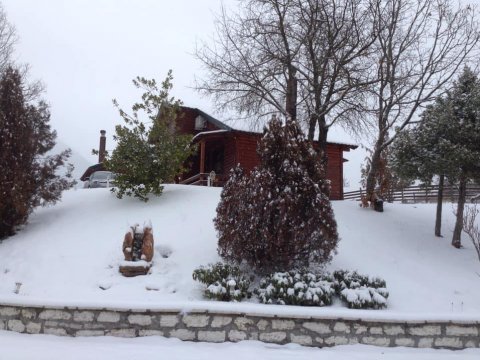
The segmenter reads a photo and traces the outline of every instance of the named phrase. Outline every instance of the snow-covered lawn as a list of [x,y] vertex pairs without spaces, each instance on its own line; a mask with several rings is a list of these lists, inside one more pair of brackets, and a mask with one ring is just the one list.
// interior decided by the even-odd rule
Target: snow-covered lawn
[[[134,199],[117,200],[107,189],[79,189],[66,192],[62,202],[53,207],[37,210],[23,231],[0,244],[0,303],[48,304],[84,306],[161,308],[166,306],[186,309],[198,307],[238,311],[286,313],[310,313],[335,316],[442,319],[466,318],[480,319],[480,263],[472,246],[467,239],[463,240],[464,248],[457,250],[449,245],[454,222],[451,204],[445,204],[443,231],[446,238],[436,238],[433,234],[435,204],[386,204],[383,215],[360,207],[354,201],[338,201],[333,204],[341,238],[338,253],[327,270],[348,269],[382,277],[386,280],[390,295],[387,309],[379,311],[358,311],[346,309],[339,304],[324,308],[310,308],[257,305],[254,299],[247,303],[229,304],[202,300],[202,285],[193,281],[191,274],[195,267],[220,260],[216,251],[216,235],[212,222],[221,189],[178,185],[167,185],[162,197],[152,199],[146,204]],[[155,240],[154,266],[150,275],[136,278],[125,278],[118,273],[118,264],[123,258],[121,247],[124,234],[130,223],[152,221]]]
[[1,348],[0,359],[17,360],[33,359],[40,360],[91,360],[104,359],[108,360],[153,359],[189,359],[202,360],[221,359],[238,360],[242,359],[283,360],[291,359],[298,360],[309,360],[313,359],[324,360],[401,360],[405,359],[424,360],[445,360],[449,359],[476,360],[480,357],[480,349],[471,349],[458,351],[425,349],[395,348],[384,348],[362,345],[353,345],[319,349],[304,347],[292,344],[286,345],[267,344],[256,341],[245,341],[238,343],[226,343],[218,344],[183,342],[177,339],[168,339],[161,337],[150,337],[127,339],[107,337],[93,338],[68,338],[49,335],[29,335],[0,331],[0,340]]

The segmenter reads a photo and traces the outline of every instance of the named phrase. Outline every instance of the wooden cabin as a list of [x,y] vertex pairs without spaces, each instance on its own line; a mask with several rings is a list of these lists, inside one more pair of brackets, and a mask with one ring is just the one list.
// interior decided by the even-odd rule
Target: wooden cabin
[[[230,170],[239,164],[248,172],[258,165],[260,160],[256,151],[258,143],[262,135],[261,133],[238,130],[232,128],[200,110],[195,108],[182,107],[180,120],[177,125],[181,133],[194,135],[193,141],[198,144],[197,154],[190,159],[190,170],[181,176],[179,183],[185,184],[206,185],[211,172],[215,172],[215,183],[220,185],[226,180]],[[339,200],[343,199],[343,163],[346,161],[342,153],[358,147],[355,145],[328,142],[327,146],[328,162],[327,176],[331,183],[331,190],[330,199]]]
[[[188,161],[189,171],[179,177],[178,182],[182,184],[201,185],[208,185],[210,173],[215,172],[214,185],[221,186],[226,181],[230,170],[239,164],[248,172],[258,165],[260,161],[257,152],[257,145],[261,138],[262,133],[237,130],[229,126],[196,108],[181,107],[179,119],[177,123],[179,133],[194,135],[193,142],[198,143],[198,152]],[[327,145],[328,163],[327,176],[331,183],[330,199],[335,200],[343,200],[343,163],[348,160],[343,158],[343,153],[355,149],[356,145],[329,142]],[[95,171],[104,170],[103,161],[105,154],[105,131],[101,130],[99,153],[99,163],[89,167],[82,176],[80,180],[85,181]]]

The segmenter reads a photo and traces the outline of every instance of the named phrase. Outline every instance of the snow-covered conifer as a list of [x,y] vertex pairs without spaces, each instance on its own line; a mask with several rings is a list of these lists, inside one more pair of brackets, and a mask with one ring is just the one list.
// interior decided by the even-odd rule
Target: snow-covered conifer
[[70,149],[57,154],[50,153],[55,144],[56,132],[51,129],[49,124],[50,116],[48,105],[42,101],[35,103],[27,101],[25,91],[27,87],[19,71],[9,66],[0,76],[0,239],[13,235],[21,224],[25,223],[33,209],[38,206],[57,202],[61,197],[62,191],[73,186],[75,182],[71,177],[73,166],[67,164],[67,170],[64,176],[58,174],[57,170],[64,166],[70,155]]
[[328,196],[329,184],[322,176],[322,167],[318,154],[305,138],[296,122],[290,120],[283,126],[281,121],[274,118],[269,123],[259,144],[258,153],[262,163],[248,175],[243,175],[238,168],[224,188],[214,223],[219,234],[219,253],[224,259],[239,262],[245,261],[251,266],[261,271],[286,270],[296,266],[306,266],[312,262],[324,263],[329,261],[337,245],[338,237],[333,211]]
[[452,245],[457,248],[461,246],[460,238],[462,227],[463,210],[465,201],[467,182],[480,177],[480,80],[469,68],[465,68],[463,72],[444,97],[440,97],[423,112],[420,123],[398,138],[392,149],[392,163],[397,172],[404,178],[419,179],[429,182],[434,175],[446,176],[449,182],[459,184],[459,198],[457,212],[457,219],[452,241]]

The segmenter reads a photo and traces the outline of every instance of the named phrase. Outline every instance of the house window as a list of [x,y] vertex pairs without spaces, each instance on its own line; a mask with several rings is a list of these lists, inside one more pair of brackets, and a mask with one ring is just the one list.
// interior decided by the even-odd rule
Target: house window
[[198,115],[195,119],[195,130],[196,130],[200,131],[205,129],[206,127],[206,121],[204,117],[200,115]]

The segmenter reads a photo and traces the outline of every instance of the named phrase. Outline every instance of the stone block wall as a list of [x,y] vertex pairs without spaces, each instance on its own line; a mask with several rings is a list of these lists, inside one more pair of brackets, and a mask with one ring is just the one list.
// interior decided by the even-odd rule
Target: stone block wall
[[230,341],[255,340],[278,344],[295,343],[303,345],[319,347],[352,344],[363,344],[389,347],[398,346],[457,349],[480,347],[480,322],[422,322],[376,321],[290,317],[279,317],[270,315],[213,313],[205,311],[189,313],[183,313],[179,311],[149,311],[67,308],[57,308],[10,306],[0,305],[0,329],[32,334],[50,334],[64,336],[109,336],[131,337],[157,335],[191,341],[220,342]]

